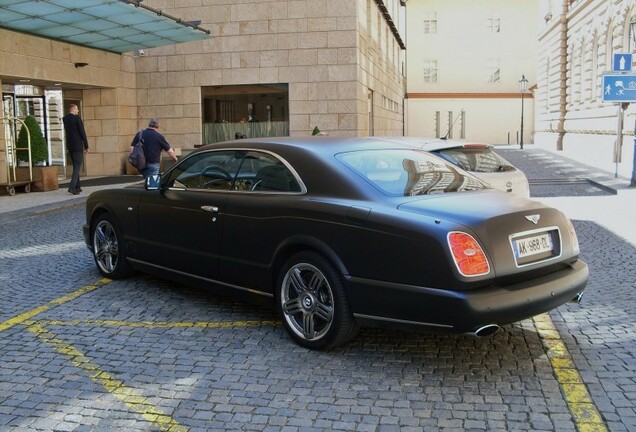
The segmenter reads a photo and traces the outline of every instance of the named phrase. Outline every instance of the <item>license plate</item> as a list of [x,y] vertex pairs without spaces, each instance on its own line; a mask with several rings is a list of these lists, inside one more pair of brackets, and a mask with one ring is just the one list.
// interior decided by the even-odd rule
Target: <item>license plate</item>
[[554,248],[551,234],[548,233],[514,240],[516,257],[519,259],[547,252],[552,252]]

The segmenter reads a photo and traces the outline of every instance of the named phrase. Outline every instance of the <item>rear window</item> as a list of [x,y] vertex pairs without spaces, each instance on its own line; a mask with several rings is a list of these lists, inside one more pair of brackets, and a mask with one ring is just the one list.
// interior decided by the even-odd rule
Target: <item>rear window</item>
[[427,152],[419,150],[393,149],[389,150],[369,150],[341,153],[335,157],[383,192],[392,196],[409,196],[435,194],[488,189],[486,184],[455,166]]
[[468,148],[451,148],[435,152],[445,159],[467,171],[485,173],[512,171],[516,169],[508,162],[489,148],[474,149]]

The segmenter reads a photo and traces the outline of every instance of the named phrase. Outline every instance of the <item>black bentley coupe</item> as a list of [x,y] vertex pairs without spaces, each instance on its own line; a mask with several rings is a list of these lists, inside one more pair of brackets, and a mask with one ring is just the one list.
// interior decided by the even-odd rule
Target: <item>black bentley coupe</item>
[[534,201],[501,192],[441,158],[397,140],[366,138],[290,138],[247,139],[206,145],[194,151],[158,178],[149,178],[143,186],[93,192],[87,200],[84,236],[101,274],[112,279],[125,277],[137,270],[231,294],[274,303],[290,336],[303,347],[325,350],[348,342],[361,326],[388,326],[490,335],[503,324],[518,321],[580,299],[588,278],[588,266],[578,258],[579,246],[572,223],[559,211]]

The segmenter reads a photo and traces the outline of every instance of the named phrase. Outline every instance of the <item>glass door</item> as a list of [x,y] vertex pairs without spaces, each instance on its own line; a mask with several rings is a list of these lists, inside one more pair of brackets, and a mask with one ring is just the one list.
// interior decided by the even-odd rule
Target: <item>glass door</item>
[[[13,159],[13,151],[16,141],[16,132],[12,121],[6,120],[3,122],[4,126],[4,131],[3,129],[6,149],[6,162],[9,168],[15,165],[15,161]],[[8,119],[13,118],[15,114],[15,102],[14,95],[10,93],[2,93],[2,112],[3,118]]]
[[[47,142],[48,142],[47,109],[46,111],[45,96],[31,96],[15,95],[16,117],[23,121],[29,116],[33,116],[36,120]],[[49,160],[50,158],[50,152],[49,154]],[[50,160],[46,162],[50,163]]]
[[47,140],[49,152],[49,165],[66,167],[66,155],[64,129],[63,123],[64,105],[62,90],[45,90],[47,118],[48,136]]

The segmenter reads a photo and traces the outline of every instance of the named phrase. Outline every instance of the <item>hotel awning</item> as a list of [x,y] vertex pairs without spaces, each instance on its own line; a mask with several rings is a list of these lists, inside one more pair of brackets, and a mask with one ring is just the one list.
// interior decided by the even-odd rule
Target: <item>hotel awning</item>
[[208,38],[210,31],[198,26],[199,22],[187,21],[167,15],[163,11],[143,5],[141,0],[0,0],[0,27],[70,43],[118,53],[128,52],[143,49]]

